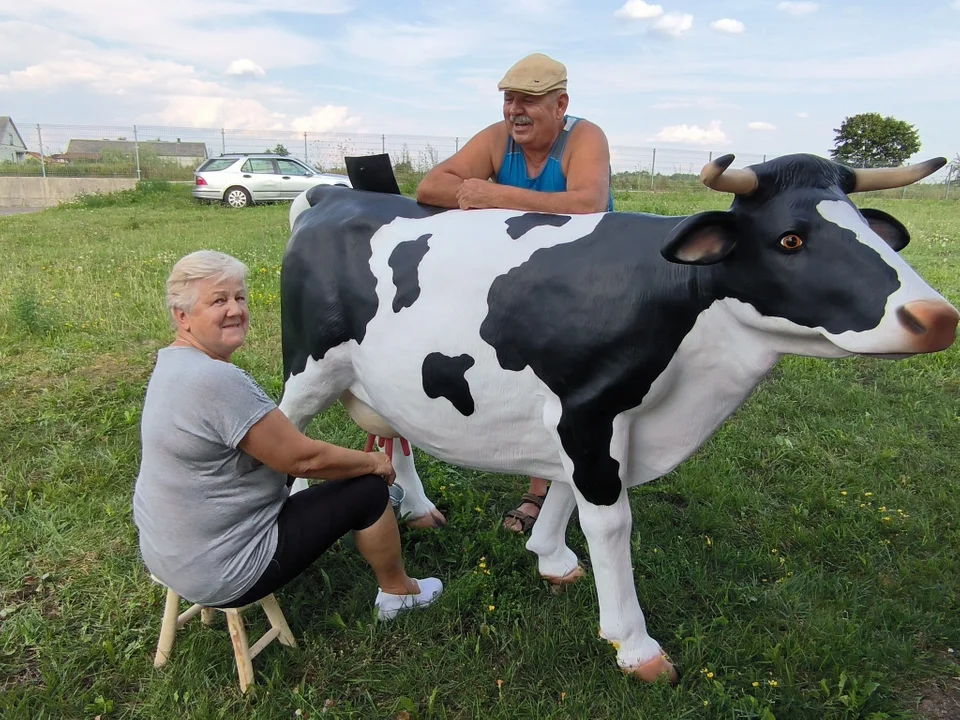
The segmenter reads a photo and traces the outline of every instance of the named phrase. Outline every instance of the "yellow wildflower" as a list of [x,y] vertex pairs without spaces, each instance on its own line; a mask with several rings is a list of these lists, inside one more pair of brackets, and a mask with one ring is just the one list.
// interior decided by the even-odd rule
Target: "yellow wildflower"
[[707,671],[706,676],[708,679],[712,679],[714,677],[714,673],[712,672],[708,672]]
[[488,608],[489,611],[492,612],[495,610],[495,606],[493,605],[489,605]]
[[759,687],[760,683],[758,681],[754,681],[752,684],[753,687]]
[[843,496],[847,496],[847,491],[841,491],[840,495],[841,494]]

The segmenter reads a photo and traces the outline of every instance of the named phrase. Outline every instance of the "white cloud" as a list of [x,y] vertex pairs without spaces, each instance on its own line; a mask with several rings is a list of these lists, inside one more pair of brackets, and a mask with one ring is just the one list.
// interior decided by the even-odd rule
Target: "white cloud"
[[691,29],[693,22],[693,14],[672,12],[658,18],[652,25],[652,28],[660,33],[674,37],[678,37],[687,31]]
[[717,98],[710,96],[698,96],[696,97],[677,97],[672,99],[659,102],[651,106],[654,110],[671,110],[696,108],[712,110],[721,109],[738,109],[737,104],[722,101]]
[[771,131],[776,130],[776,126],[768,122],[760,121],[749,122],[747,127],[752,130]]
[[745,27],[744,23],[738,20],[725,18],[711,22],[710,26],[712,30],[719,32],[729,34],[741,34],[745,32]]
[[166,107],[158,113],[157,117],[161,124],[182,127],[204,128],[219,127],[234,129],[283,130],[285,115],[269,110],[257,100],[243,97],[209,96],[189,95],[166,97]]
[[266,73],[263,68],[258,65],[253,61],[245,58],[241,58],[230,63],[225,73],[230,76],[249,76],[259,78],[265,77]]
[[[127,49],[149,57],[162,57],[218,71],[236,58],[236,48],[257,48],[259,65],[266,68],[310,65],[322,59],[323,45],[314,39],[269,23],[262,15],[276,10],[268,0],[208,0],[202,3],[191,0],[165,0],[161,3],[137,3],[135,23],[130,21],[131,8],[126,0],[90,0],[80,3],[69,0],[32,0],[3,8],[4,15],[44,26],[52,31],[79,35],[98,44]],[[296,0],[291,5],[277,6],[276,11],[298,10],[315,13],[343,12],[347,6],[340,0],[320,0],[314,5],[305,0]],[[58,46],[49,47],[48,56],[59,51]],[[231,18],[231,27],[224,26],[222,18]]]
[[705,129],[695,125],[689,126],[684,124],[665,127],[654,136],[647,138],[647,142],[661,142],[683,144],[706,145],[719,145],[729,143],[729,138],[723,130],[719,120],[712,120]]
[[619,17],[634,20],[645,20],[657,18],[663,15],[664,11],[662,5],[649,4],[641,0],[628,0],[621,8],[614,13],[615,17]]
[[327,105],[325,106],[312,108],[310,115],[296,118],[290,123],[293,130],[300,132],[330,132],[356,126],[362,119],[358,117],[349,116],[349,107]]
[[385,71],[424,66],[434,70],[439,63],[469,55],[475,48],[484,46],[485,40],[477,30],[468,26],[429,26],[417,24],[375,25],[364,24],[351,27],[347,32],[342,44],[344,51],[371,63],[366,63]]
[[[802,119],[806,119],[810,117],[809,113],[805,111],[802,111],[797,113],[797,117]],[[960,0],[957,1],[960,2]]]
[[819,9],[819,5],[817,2],[803,1],[783,1],[778,4],[778,9],[794,16],[800,16],[812,13]]

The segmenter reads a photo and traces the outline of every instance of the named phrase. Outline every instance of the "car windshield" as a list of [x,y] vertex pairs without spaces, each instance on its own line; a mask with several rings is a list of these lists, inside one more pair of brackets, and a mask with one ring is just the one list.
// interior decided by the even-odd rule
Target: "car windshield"
[[236,158],[218,158],[216,159],[210,159],[200,166],[197,171],[209,172],[222,170],[230,166],[236,162]]

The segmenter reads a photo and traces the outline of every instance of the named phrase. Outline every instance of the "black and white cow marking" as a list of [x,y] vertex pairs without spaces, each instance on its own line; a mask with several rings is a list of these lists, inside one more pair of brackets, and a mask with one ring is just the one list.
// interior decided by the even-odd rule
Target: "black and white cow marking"
[[[664,475],[696,451],[786,353],[836,358],[856,353],[897,357],[942,350],[954,342],[958,313],[896,254],[910,239],[900,222],[880,211],[858,211],[846,193],[873,187],[904,185],[938,168],[937,162],[908,169],[857,172],[812,155],[782,157],[748,169],[727,171],[732,155],[704,168],[706,184],[737,193],[730,210],[675,218],[625,212],[558,216],[502,210],[440,211],[401,197],[321,186],[307,192],[291,208],[292,235],[285,255],[281,282],[285,387],[281,409],[301,427],[343,395],[354,419],[369,431],[405,437],[431,455],[462,467],[543,477],[554,482],[527,546],[538,555],[540,574],[557,581],[578,570],[578,560],[563,538],[575,505],[588,543],[599,598],[601,633],[616,644],[622,668],[666,667],[659,644],[648,635],[634,587],[630,558],[628,488]],[[417,517],[440,514],[425,495],[410,456],[392,454],[406,497],[402,511]]]

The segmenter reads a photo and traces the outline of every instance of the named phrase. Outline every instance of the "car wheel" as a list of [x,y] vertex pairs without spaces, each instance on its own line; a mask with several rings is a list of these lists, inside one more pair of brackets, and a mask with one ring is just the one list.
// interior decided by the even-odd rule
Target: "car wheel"
[[243,187],[235,186],[228,189],[224,195],[224,203],[234,208],[243,208],[251,204],[252,200],[249,192]]

